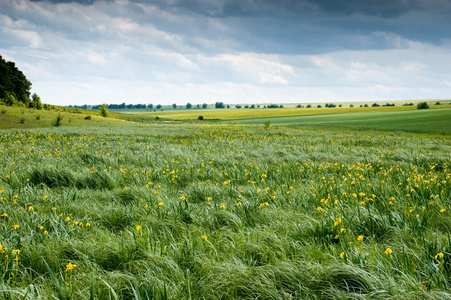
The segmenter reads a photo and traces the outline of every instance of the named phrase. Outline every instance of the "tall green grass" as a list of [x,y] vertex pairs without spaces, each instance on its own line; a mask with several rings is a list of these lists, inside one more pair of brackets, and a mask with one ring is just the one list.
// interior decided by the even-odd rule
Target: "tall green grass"
[[189,125],[146,125],[86,128],[66,127],[37,130],[12,130],[0,132],[0,245],[0,296],[6,299],[205,299],[339,299],[353,298],[374,299],[443,299],[450,298],[451,251],[449,233],[451,229],[450,182],[451,143],[447,137],[429,137],[404,134],[308,130],[300,128],[270,128],[262,131],[263,126]]

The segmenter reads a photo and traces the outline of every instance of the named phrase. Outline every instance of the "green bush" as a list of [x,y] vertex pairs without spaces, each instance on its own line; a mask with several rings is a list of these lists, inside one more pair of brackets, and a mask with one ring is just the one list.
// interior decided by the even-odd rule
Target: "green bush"
[[62,122],[63,116],[60,115],[62,114],[58,114],[56,118],[52,123],[53,126],[58,127],[62,125]]
[[428,109],[430,108],[427,102],[421,102],[417,104],[417,109]]

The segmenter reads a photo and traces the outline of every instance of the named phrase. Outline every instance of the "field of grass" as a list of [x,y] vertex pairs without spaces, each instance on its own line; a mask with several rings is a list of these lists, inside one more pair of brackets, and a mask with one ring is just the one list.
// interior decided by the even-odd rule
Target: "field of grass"
[[293,116],[232,120],[244,124],[261,124],[269,120],[271,124],[284,125],[309,126],[317,126],[341,128],[364,129],[371,129],[393,131],[403,131],[429,133],[442,133],[451,134],[451,108],[444,108],[440,109],[415,110],[395,111],[371,112],[334,114],[299,116]]
[[[233,109],[195,110],[189,110],[137,113],[127,113],[121,114],[120,118],[141,121],[155,120],[156,117],[166,120],[197,120],[199,116],[203,116],[207,120],[228,120],[277,117],[299,116],[314,115],[334,114],[353,113],[377,112],[392,111],[416,110],[416,106],[396,106],[394,107],[362,107],[310,108],[299,108],[265,109]],[[433,105],[432,108],[451,108],[451,105]]]
[[[117,124],[121,124],[125,122],[116,117],[120,114],[114,113],[110,115],[114,118],[101,118],[99,110],[87,110],[77,109],[58,107],[57,110],[38,110],[30,108],[23,108],[11,106],[0,105],[0,129],[17,129],[34,128],[51,127],[57,116],[59,113],[63,118],[60,126],[93,126]],[[91,119],[85,119],[88,115]]]
[[127,125],[96,126],[0,130],[0,299],[363,299],[451,299],[451,184],[451,142],[448,136],[429,137],[403,133],[338,131],[299,127],[262,129],[262,125],[196,124],[163,124]]

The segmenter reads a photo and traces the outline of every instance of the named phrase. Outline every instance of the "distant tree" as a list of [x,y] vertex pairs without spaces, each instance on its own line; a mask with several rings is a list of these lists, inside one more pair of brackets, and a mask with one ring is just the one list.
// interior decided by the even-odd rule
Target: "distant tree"
[[374,103],[373,102],[372,107],[380,107],[380,105],[376,103]]
[[369,107],[369,105],[367,104],[365,104],[364,107]]
[[342,104],[339,104],[339,107],[342,107]]
[[52,123],[53,126],[58,127],[62,125],[62,122],[63,116],[60,115],[62,114],[58,114],[56,118]]
[[171,105],[173,106],[172,107],[175,109],[177,108],[177,104],[175,103]]
[[353,107],[355,106],[352,104],[350,104],[351,109]]
[[421,102],[417,104],[417,109],[428,109],[430,108],[427,102]]
[[203,116],[199,116],[198,119],[199,120],[204,120],[204,117]]
[[220,109],[225,108],[225,106],[223,102],[216,102],[215,104],[215,108]]
[[227,107],[228,110],[230,107],[230,105],[225,106]]
[[108,108],[107,104],[102,104],[99,108],[100,112],[102,117],[107,117],[108,115]]
[[253,109],[255,109],[255,105],[253,103],[250,108]]
[[242,108],[242,106],[238,104],[234,106],[238,109]]
[[322,108],[322,106],[321,105],[317,105],[317,108]]
[[161,109],[162,107],[161,103],[160,105],[159,103],[156,107],[156,109]]
[[186,105],[187,110],[188,109],[191,109],[192,108],[192,104],[188,102]]
[[202,105],[202,109],[207,109],[208,105],[205,103],[203,104]]
[[309,103],[306,107],[307,108],[311,108],[312,107]]
[[148,107],[151,111],[153,108],[153,104],[147,104],[147,109]]
[[38,110],[41,110],[43,107],[40,97],[35,93],[32,96],[32,100],[30,104],[30,107],[35,108]]
[[442,104],[438,101],[434,104],[436,105],[440,105]]

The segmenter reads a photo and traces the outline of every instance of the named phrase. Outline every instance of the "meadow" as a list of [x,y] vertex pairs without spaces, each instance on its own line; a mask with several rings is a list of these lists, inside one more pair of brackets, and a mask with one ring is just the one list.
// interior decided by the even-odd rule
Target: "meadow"
[[451,143],[449,135],[424,135],[400,132],[361,131],[315,127],[292,127],[253,125],[206,123],[131,124],[96,126],[92,125],[53,128],[0,130],[0,277],[0,294],[3,299],[363,299],[450,299],[451,251],[451,187],[450,183]]
[[318,126],[332,128],[344,128],[356,130],[374,130],[397,131],[403,131],[421,133],[434,133],[451,134],[451,107],[440,107],[440,109],[416,110],[402,110],[380,111],[353,112],[313,115],[287,116],[264,118],[261,117],[232,120],[234,122],[238,122],[242,124],[264,124],[265,121],[270,121],[270,124],[300,126]]

